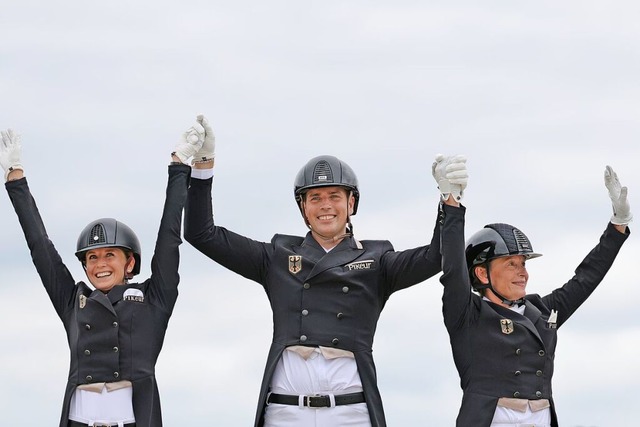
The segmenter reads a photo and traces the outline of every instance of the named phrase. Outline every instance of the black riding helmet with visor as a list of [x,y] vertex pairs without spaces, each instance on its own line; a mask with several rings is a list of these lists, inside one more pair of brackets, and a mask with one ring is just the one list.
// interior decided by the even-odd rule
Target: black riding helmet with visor
[[[313,158],[306,163],[300,170],[296,176],[294,182],[294,193],[295,199],[307,226],[310,225],[305,215],[303,205],[306,192],[311,189],[320,187],[337,186],[344,187],[351,196],[352,194],[355,200],[352,216],[356,214],[358,206],[360,194],[358,188],[358,180],[352,168],[344,162],[333,156],[327,155],[322,155]],[[347,213],[347,235],[353,235],[353,227],[351,223],[349,213]]]
[[[520,255],[528,259],[539,257],[541,254],[535,253],[529,240],[525,234],[517,228],[508,224],[500,223],[496,223],[487,225],[468,239],[465,249],[467,265],[472,286],[477,291],[481,291],[485,289],[490,289],[494,294],[500,298],[503,303],[512,306],[522,304],[525,299],[510,300],[499,294],[493,287],[491,281],[489,264],[491,260],[502,257]],[[486,265],[488,283],[484,284],[479,280],[475,273],[475,267],[481,265]]]
[[125,272],[125,278],[129,279],[140,273],[141,253],[141,248],[139,240],[133,230],[125,224],[112,218],[102,218],[91,222],[83,229],[78,238],[77,243],[77,249],[75,254],[86,270],[86,253],[90,250],[100,248],[114,247],[122,249],[127,253],[131,253],[135,260],[135,263],[131,272]]

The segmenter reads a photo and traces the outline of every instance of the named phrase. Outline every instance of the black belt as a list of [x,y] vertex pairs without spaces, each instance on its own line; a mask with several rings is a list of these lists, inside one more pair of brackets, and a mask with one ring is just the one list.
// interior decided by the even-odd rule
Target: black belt
[[[85,423],[69,420],[68,427],[87,427],[87,424]],[[113,426],[117,427],[118,425],[117,423],[113,424],[114,423],[94,423],[96,424],[91,424],[91,426],[98,427],[109,427]],[[134,427],[137,425],[134,423],[127,423],[129,424],[124,424],[124,427]]]
[[[302,406],[314,408],[325,407],[331,407],[330,395],[311,395],[309,396],[303,396],[302,402]],[[336,406],[360,403],[365,403],[365,396],[363,392],[357,392],[355,393],[351,393],[338,395],[334,395],[335,405]],[[289,395],[270,393],[267,400],[267,403],[273,403],[291,405],[299,405],[299,395]]]

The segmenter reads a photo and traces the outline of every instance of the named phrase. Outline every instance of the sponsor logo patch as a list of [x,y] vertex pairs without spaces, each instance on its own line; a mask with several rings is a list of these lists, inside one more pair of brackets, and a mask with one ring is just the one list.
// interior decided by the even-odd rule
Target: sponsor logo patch
[[144,302],[144,296],[142,291],[138,289],[133,288],[129,288],[124,292],[123,296],[123,300],[126,301],[130,301],[137,302],[141,303]]
[[361,260],[363,261],[359,261],[348,264],[345,267],[350,271],[354,270],[358,270],[371,269],[373,264],[374,264],[374,260]]

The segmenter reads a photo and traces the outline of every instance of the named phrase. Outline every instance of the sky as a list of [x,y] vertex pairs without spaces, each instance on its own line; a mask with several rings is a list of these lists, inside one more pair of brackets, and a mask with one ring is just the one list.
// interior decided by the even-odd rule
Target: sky
[[[316,155],[332,154],[347,162],[359,176],[361,201],[353,223],[357,239],[388,239],[398,251],[430,242],[439,198],[429,169],[436,154],[463,154],[468,158],[469,182],[463,203],[467,208],[467,236],[488,223],[507,222],[520,228],[544,256],[528,263],[530,293],[546,294],[565,283],[598,240],[612,213],[603,178],[605,166],[611,165],[628,188],[632,211],[640,211],[640,120],[640,50],[639,3],[630,1],[393,1],[364,0],[284,1],[155,0],[92,2],[86,1],[0,0],[0,129],[12,128],[22,134],[24,171],[52,241],[77,282],[86,278],[74,255],[77,236],[84,226],[98,217],[116,217],[134,229],[142,242],[141,281],[150,275],[149,263],[161,215],[169,156],[180,136],[202,112],[214,126],[216,141],[214,201],[216,224],[252,238],[268,242],[275,233],[304,235],[306,230],[293,198],[293,178],[305,162]],[[165,426],[192,424],[232,427],[251,426],[272,331],[270,306],[261,287],[213,263],[185,242],[181,247],[180,294],[156,368]],[[611,270],[594,294],[559,331],[553,385],[560,425],[572,427],[633,426],[640,372],[640,321],[636,315],[638,242],[633,231]],[[0,196],[0,411],[6,426],[57,425],[69,361],[65,332],[38,278],[9,198]],[[379,385],[389,426],[453,426],[462,396],[441,314],[442,289],[437,276],[391,296],[380,319],[374,345]]]

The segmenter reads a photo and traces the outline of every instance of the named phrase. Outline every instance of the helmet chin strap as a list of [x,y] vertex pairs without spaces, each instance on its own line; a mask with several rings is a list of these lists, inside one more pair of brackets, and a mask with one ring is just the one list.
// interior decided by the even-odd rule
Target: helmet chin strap
[[525,301],[525,297],[515,300],[510,300],[506,298],[496,291],[493,287],[491,283],[490,272],[489,264],[487,262],[487,269],[486,267],[487,274],[487,278],[488,282],[487,287],[489,289],[500,299],[502,303],[511,307],[522,305]]

